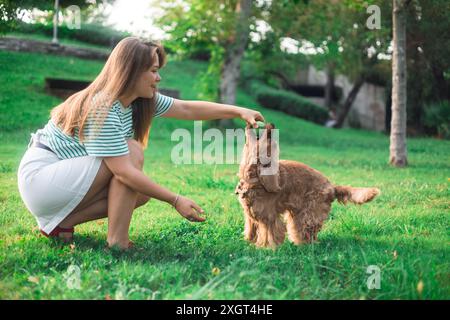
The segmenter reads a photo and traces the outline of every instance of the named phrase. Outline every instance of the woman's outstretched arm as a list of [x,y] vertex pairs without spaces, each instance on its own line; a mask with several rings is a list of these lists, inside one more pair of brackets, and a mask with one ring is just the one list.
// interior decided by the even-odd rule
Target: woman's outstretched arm
[[250,109],[231,105],[205,101],[191,101],[175,99],[173,105],[162,117],[190,120],[208,120],[223,119],[240,118],[251,124],[253,127],[257,127],[256,121],[265,121],[260,112]]

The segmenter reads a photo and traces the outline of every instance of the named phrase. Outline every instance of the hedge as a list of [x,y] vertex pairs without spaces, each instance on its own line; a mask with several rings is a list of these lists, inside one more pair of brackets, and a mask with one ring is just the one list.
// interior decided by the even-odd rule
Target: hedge
[[327,109],[314,103],[302,96],[295,93],[270,87],[258,81],[250,81],[252,82],[246,87],[250,94],[254,96],[258,102],[264,107],[280,111],[310,121],[320,124],[324,124],[328,118],[328,113]]
[[424,121],[425,126],[433,131],[437,132],[438,136],[445,139],[450,139],[450,102],[447,100],[433,103],[426,105],[424,109],[425,113]]

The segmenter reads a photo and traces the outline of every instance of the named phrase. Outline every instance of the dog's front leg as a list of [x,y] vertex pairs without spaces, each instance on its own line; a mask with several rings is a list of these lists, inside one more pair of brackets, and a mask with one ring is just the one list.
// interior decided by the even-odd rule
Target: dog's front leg
[[257,223],[250,215],[248,211],[249,210],[245,210],[245,221],[244,234],[244,238],[248,241],[252,242],[256,242],[257,230]]
[[255,214],[257,225],[257,235],[255,245],[261,247],[268,247],[275,248],[279,245],[283,243],[285,239],[286,229],[285,225],[276,211],[266,208],[261,212]]

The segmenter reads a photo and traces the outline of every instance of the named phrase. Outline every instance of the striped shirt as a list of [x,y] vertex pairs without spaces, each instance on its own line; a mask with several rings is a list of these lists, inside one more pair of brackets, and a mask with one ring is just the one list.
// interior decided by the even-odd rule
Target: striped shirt
[[[125,155],[129,153],[127,140],[133,138],[134,134],[134,130],[132,124],[132,106],[125,109],[117,99],[113,104],[104,120],[104,122],[100,125],[87,121],[84,129],[85,137],[81,143],[79,140],[77,128],[73,136],[67,135],[50,119],[46,126],[35,133],[40,141],[50,147],[55,154],[61,159],[67,159],[76,157],[87,156],[108,157]],[[168,111],[173,104],[174,98],[157,93],[156,102],[156,108],[154,117],[158,117]]]

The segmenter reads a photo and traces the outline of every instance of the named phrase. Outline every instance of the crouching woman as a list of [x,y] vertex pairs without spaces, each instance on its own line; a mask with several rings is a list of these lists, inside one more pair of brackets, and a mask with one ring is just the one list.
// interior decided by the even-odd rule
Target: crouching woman
[[181,119],[202,120],[240,118],[256,127],[256,121],[265,121],[260,113],[250,109],[204,101],[188,101],[175,99],[158,93],[157,86],[161,80],[159,70],[165,63],[166,57],[163,47],[159,44],[144,41],[131,37],[124,39],[115,47],[100,74],[87,88],[73,95],[52,110],[50,119],[45,127],[34,133],[19,166],[18,183],[20,194],[26,206],[36,219],[42,234],[71,242],[75,226],[90,221],[108,217],[107,244],[125,249],[133,245],[129,238],[129,227],[134,209],[154,198],[171,204],[183,217],[194,222],[204,222],[203,209],[191,199],[175,193],[156,183],[143,173],[144,149],[147,145],[151,124],[154,117],[165,117]]

